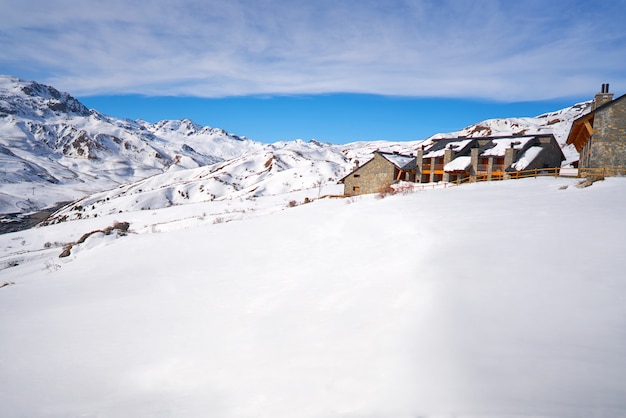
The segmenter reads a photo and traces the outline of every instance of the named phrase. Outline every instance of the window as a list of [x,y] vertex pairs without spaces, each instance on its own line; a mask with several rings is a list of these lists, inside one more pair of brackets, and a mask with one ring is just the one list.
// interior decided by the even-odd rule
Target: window
[[358,186],[354,186],[353,189],[354,192],[358,192],[360,191],[360,187]]
[[360,174],[354,174],[353,178],[354,177],[355,178],[359,178],[360,176]]
[[481,172],[485,172],[488,171],[489,159],[488,157],[480,157],[478,163],[477,171]]

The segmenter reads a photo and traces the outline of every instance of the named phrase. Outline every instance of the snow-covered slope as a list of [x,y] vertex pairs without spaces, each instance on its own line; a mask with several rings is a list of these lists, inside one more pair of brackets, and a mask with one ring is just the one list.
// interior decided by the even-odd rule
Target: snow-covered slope
[[55,213],[46,223],[54,223],[62,221],[95,217],[111,214],[163,208],[175,205],[228,200],[252,200],[263,196],[284,195],[294,191],[317,190],[316,198],[320,196],[322,188],[335,183],[349,165],[346,158],[332,145],[295,141],[266,147],[264,151],[253,153],[212,165],[193,169],[169,170],[168,172],[110,190],[94,194],[79,200]]
[[262,144],[230,134],[222,130],[200,126],[188,120],[176,121],[163,121],[153,125],[143,121],[133,121],[109,117],[88,109],[75,99],[50,87],[8,76],[0,76],[0,159],[2,163],[0,201],[0,213],[32,211],[65,200],[73,200],[92,192],[107,189],[119,184],[125,184],[163,172],[173,166],[194,168],[238,157],[247,153],[262,150]]
[[[611,178],[584,189],[575,188],[576,179],[540,178],[476,184],[377,199],[373,196],[322,200],[292,208],[260,218],[253,212],[240,213],[240,222],[216,222],[210,215],[216,206],[233,209],[249,203],[277,207],[280,196],[258,197],[256,202],[218,201],[108,215],[0,235],[0,299],[0,416],[7,417],[54,418],[58,417],[297,418],[391,417],[396,418],[577,418],[626,416],[626,315],[623,244],[626,233],[626,178]],[[64,243],[78,241],[83,234],[110,227],[117,221],[130,221],[129,236],[96,232],[72,248],[70,257],[58,258]]]

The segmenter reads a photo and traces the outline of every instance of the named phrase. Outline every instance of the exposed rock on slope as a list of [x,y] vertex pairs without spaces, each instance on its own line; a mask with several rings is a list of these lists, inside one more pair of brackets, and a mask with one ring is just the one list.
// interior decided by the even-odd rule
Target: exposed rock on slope
[[134,121],[109,117],[88,109],[74,98],[53,88],[13,77],[0,76],[0,159],[3,168],[0,179],[3,186],[0,195],[0,213],[8,213],[37,210],[60,201],[74,200],[87,194],[161,173],[173,167],[195,168],[219,162],[263,149],[263,145],[218,129],[200,126],[188,120],[160,122],[154,125],[143,121]]
[[83,219],[130,211],[159,209],[175,205],[234,199],[253,200],[258,197],[316,188],[328,184],[334,184],[337,178],[341,177],[350,163],[336,147],[328,144],[306,143],[300,141],[276,146],[268,146],[266,150],[248,154],[241,157],[204,167],[192,169],[174,170],[108,191],[97,193],[77,201],[54,214],[46,223],[56,223],[68,220]]

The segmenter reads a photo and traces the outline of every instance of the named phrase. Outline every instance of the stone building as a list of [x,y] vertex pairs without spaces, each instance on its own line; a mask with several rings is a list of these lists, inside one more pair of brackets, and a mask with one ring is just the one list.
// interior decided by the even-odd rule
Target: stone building
[[361,166],[357,166],[352,172],[340,180],[339,182],[344,184],[344,195],[351,196],[363,194],[376,193],[382,191],[398,181],[406,181],[415,182],[415,176],[416,160],[414,156],[395,153],[388,153],[376,151],[372,159]]
[[381,192],[398,181],[419,182],[423,183],[489,180],[496,180],[514,177],[525,170],[558,169],[565,158],[558,143],[552,134],[546,135],[525,135],[473,138],[451,138],[438,140],[417,150],[417,156],[394,153],[375,152],[373,158],[365,164],[357,167],[349,174],[339,181],[344,184],[344,195],[349,196]]
[[626,174],[626,94],[613,100],[613,94],[609,92],[609,84],[603,84],[601,92],[595,95],[591,112],[580,117],[574,121],[567,140],[567,144],[573,144],[576,148],[580,155],[578,166],[581,171],[594,168],[608,169],[609,174]]
[[454,160],[458,158],[453,176],[453,180],[458,176],[463,176],[468,166],[467,159],[470,153],[471,146],[476,143],[476,140],[471,138],[455,138],[453,139],[443,139],[437,140],[431,145],[427,147],[423,147],[417,151],[417,172],[418,182],[426,183],[450,180],[450,175],[446,173],[444,168]]
[[559,168],[565,158],[554,136],[550,135],[530,135],[508,136],[477,138],[462,138],[444,139],[434,142],[430,147],[418,150],[417,155],[417,179],[421,182],[454,182],[458,180],[496,180],[510,177],[521,171],[548,168]]

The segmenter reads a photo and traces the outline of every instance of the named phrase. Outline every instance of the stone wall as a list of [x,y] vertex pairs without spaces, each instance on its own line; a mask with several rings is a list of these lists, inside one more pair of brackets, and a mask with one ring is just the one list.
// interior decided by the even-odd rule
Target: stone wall
[[581,158],[581,167],[602,168],[606,167],[615,168],[626,167],[626,98],[623,96],[611,104],[596,111],[593,124],[594,132],[588,143],[587,158]]
[[349,196],[364,194],[375,193],[379,192],[390,185],[395,181],[395,166],[386,159],[378,154],[374,154],[374,158],[343,179],[344,187],[344,195]]
[[538,137],[539,143],[532,146],[539,145],[544,149],[539,154],[526,169],[527,170],[546,168],[560,168],[562,161],[562,152],[557,142],[551,137]]

